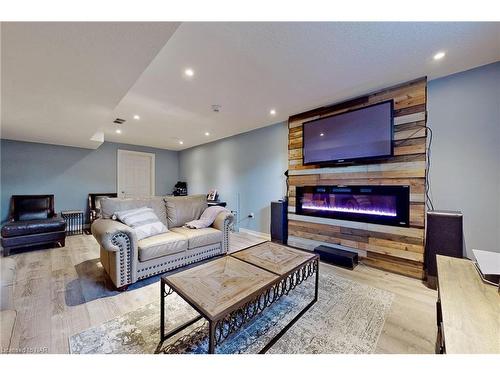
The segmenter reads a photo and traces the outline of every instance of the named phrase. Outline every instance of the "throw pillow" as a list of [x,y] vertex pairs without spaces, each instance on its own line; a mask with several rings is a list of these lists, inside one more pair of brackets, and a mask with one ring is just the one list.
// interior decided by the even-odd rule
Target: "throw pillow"
[[117,219],[126,225],[134,229],[139,240],[159,234],[164,233],[168,231],[167,227],[159,220],[153,209],[146,207],[142,207],[140,208],[115,212]]
[[183,226],[186,222],[199,219],[204,210],[207,208],[206,196],[202,194],[198,195],[182,196],[168,196],[164,198],[167,214],[169,228],[179,227]]

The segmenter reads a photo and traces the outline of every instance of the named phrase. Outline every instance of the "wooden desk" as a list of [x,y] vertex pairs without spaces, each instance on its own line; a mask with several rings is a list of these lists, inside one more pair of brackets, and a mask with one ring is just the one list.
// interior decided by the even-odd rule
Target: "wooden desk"
[[438,340],[437,351],[449,354],[500,353],[500,295],[497,287],[484,283],[481,279],[472,261],[468,260],[437,255],[438,293],[437,311],[438,319]]

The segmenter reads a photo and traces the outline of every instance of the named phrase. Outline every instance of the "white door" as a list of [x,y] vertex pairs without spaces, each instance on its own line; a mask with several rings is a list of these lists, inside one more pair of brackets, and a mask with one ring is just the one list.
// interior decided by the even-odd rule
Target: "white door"
[[117,161],[117,188],[118,196],[124,198],[135,197],[155,196],[155,154],[149,153],[139,152],[124,150],[118,150]]

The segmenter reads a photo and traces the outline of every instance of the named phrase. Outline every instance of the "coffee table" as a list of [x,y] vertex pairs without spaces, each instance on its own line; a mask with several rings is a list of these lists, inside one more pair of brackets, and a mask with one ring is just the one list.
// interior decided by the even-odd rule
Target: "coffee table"
[[[264,353],[318,300],[319,256],[313,253],[294,249],[270,242],[266,242],[234,253],[168,276],[162,277],[161,281],[160,328],[161,343],[203,318],[209,322],[209,354],[215,353],[215,347],[283,296],[288,294],[306,279],[315,275],[315,288],[313,300],[297,314],[259,353]],[[175,292],[200,314],[194,318],[165,334],[165,298]]]

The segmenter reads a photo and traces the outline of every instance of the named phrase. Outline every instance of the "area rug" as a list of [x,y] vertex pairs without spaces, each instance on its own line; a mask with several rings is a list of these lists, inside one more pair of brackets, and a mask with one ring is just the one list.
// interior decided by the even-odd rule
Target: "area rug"
[[[275,344],[268,352],[284,354],[305,353],[372,353],[375,349],[382,329],[394,297],[393,293],[378,289],[337,276],[331,269],[321,267],[318,300]],[[90,353],[206,353],[208,346],[208,324],[202,319],[159,346],[159,301],[158,301],[70,337],[70,352],[83,354]],[[314,289],[313,280],[308,280],[291,292],[288,296],[284,296],[216,348],[217,353],[241,353],[250,354],[257,353],[311,300]],[[166,298],[166,330],[171,329],[198,315],[193,309],[174,293]]]

